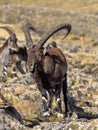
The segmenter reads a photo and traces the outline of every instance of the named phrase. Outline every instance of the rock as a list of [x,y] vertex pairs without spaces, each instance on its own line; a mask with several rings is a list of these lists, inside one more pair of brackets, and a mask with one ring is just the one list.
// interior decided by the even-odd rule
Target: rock
[[93,46],[98,46],[98,40],[96,40],[93,44]]
[[73,45],[69,47],[71,48],[67,49],[71,52],[72,52],[76,53],[79,52],[80,48],[80,46],[78,45]]
[[1,130],[5,129],[9,129],[9,125],[11,130],[12,129],[14,128],[15,130],[19,129],[20,130],[26,130],[25,126],[22,125],[18,122],[20,121],[18,121],[13,117],[6,113],[9,113],[5,111],[6,110],[0,109],[0,129],[3,129]]

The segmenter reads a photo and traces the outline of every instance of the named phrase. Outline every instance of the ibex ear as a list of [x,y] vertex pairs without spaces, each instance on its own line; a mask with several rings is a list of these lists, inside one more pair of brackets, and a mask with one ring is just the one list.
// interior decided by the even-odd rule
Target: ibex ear
[[56,56],[57,58],[57,54],[55,48],[51,48],[45,51],[45,55]]
[[55,59],[59,59],[57,60],[64,62],[65,60],[64,54],[62,52],[59,48],[52,48],[48,50],[47,50],[45,54],[48,55],[49,55],[55,58]]

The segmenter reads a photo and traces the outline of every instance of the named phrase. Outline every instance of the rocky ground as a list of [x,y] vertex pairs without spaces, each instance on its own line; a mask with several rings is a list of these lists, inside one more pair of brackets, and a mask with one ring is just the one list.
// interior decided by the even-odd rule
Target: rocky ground
[[[59,118],[58,119],[57,114],[54,109],[53,114],[48,118],[47,119],[42,116],[43,108],[41,100],[41,95],[38,90],[36,84],[32,78],[31,80],[30,74],[21,75],[18,71],[17,75],[12,73],[12,69],[10,66],[5,73],[1,65],[0,70],[0,91],[2,94],[0,100],[0,130],[14,130],[12,129],[27,130],[31,129],[34,130],[62,130],[85,130],[83,129],[90,130],[97,130],[98,128],[98,73],[98,49],[97,51],[98,46],[98,42],[97,40],[93,40],[90,38],[85,37],[83,41],[79,35],[70,34],[69,38],[64,40],[57,40],[57,43],[60,48],[63,52],[66,57],[68,64],[68,97],[71,109],[72,109],[73,113],[71,118]],[[64,108],[63,105],[63,98],[62,101],[62,108]],[[56,37],[51,40],[55,40],[58,38]],[[54,101],[53,107],[55,107],[55,103]],[[61,36],[60,38],[57,39],[61,39]]]
[[[86,13],[86,7],[85,2],[83,6],[85,11],[76,12],[75,10],[61,9],[57,9],[45,8],[34,6],[24,6],[12,4],[7,4],[5,0],[5,4],[0,4],[0,26],[9,25],[14,28],[17,35],[19,41],[19,45],[24,42],[24,35],[20,27],[26,22],[31,22],[34,26],[39,28],[43,32],[47,31],[48,28],[52,28],[53,26],[58,24],[67,22],[72,24],[72,29],[71,34],[65,39],[61,40],[63,36],[58,37],[58,35],[53,37],[50,41],[53,40],[57,42],[58,46],[63,52],[67,60],[68,64],[68,100],[70,104],[71,109],[73,113],[71,118],[57,118],[57,114],[54,110],[52,115],[48,118],[44,118],[42,114],[43,108],[41,99],[41,95],[37,88],[36,84],[32,78],[31,80],[30,74],[21,75],[18,71],[17,74],[12,72],[12,68],[8,67],[6,72],[0,64],[0,93],[1,91],[0,98],[0,130],[97,130],[98,128],[98,48],[98,37],[97,39],[98,33],[98,15],[97,11],[91,11],[91,8],[87,8],[90,10]],[[8,37],[7,33],[0,29],[0,46],[5,41],[4,37]],[[36,43],[39,39],[39,35],[32,35]],[[63,96],[61,94],[62,102],[62,107],[64,111]],[[90,3],[86,3],[92,6],[93,0],[89,0]],[[54,101],[53,107],[54,109],[56,105]]]

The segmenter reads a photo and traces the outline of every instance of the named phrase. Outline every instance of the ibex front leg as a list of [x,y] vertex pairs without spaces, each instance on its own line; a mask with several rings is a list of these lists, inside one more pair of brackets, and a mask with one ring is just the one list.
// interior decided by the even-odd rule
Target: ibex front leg
[[37,86],[39,90],[41,93],[42,97],[42,101],[44,109],[44,115],[45,117],[49,117],[50,116],[48,106],[47,107],[48,98],[46,90],[40,85],[38,84]]
[[53,90],[51,89],[48,90],[49,96],[49,102],[48,106],[51,111],[52,108],[52,104],[54,96]]
[[57,105],[57,109],[58,115],[56,116],[60,117],[64,117],[63,112],[62,114],[61,101],[60,95],[61,93],[61,84],[57,85],[56,84],[55,93]]

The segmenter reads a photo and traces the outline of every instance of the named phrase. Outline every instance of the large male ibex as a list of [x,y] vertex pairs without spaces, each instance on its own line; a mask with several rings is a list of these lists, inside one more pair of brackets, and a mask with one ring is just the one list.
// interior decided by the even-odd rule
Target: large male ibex
[[[10,35],[9,38],[8,38],[0,49],[0,63],[4,66],[8,66],[9,64],[13,64],[13,65],[15,69],[17,68],[22,74],[26,73],[27,69],[26,65],[27,59],[27,51],[26,47],[19,47],[17,43],[17,39],[16,35],[14,31],[11,27],[7,26],[0,26],[0,28],[5,29],[9,34]],[[24,68],[22,67],[23,65],[24,67]]]
[[[44,114],[45,116],[49,116],[50,114],[48,109],[52,107],[52,103],[54,95],[56,96],[56,100],[58,105],[57,110],[59,114],[57,116],[62,115],[61,102],[60,96],[61,92],[61,88],[63,91],[64,101],[65,109],[65,113],[67,116],[68,112],[67,95],[67,63],[65,58],[64,55],[60,49],[56,47],[56,44],[53,44],[53,47],[47,47],[45,54],[44,54],[43,50],[43,46],[50,37],[55,33],[61,30],[66,29],[67,31],[67,33],[65,37],[70,33],[71,29],[71,25],[69,24],[61,24],[51,29],[44,35],[43,36],[40,41],[39,41],[37,45],[34,45],[32,40],[31,39],[30,33],[28,33],[28,37],[26,37],[27,41],[28,49],[28,60],[27,62],[29,67],[29,71],[30,71],[32,76],[35,80],[37,84],[37,86],[40,91],[42,95],[42,99],[44,107]],[[49,93],[49,104],[47,104],[48,99],[47,92]],[[24,33],[27,34],[27,32]],[[25,36],[27,36],[26,34]]]

